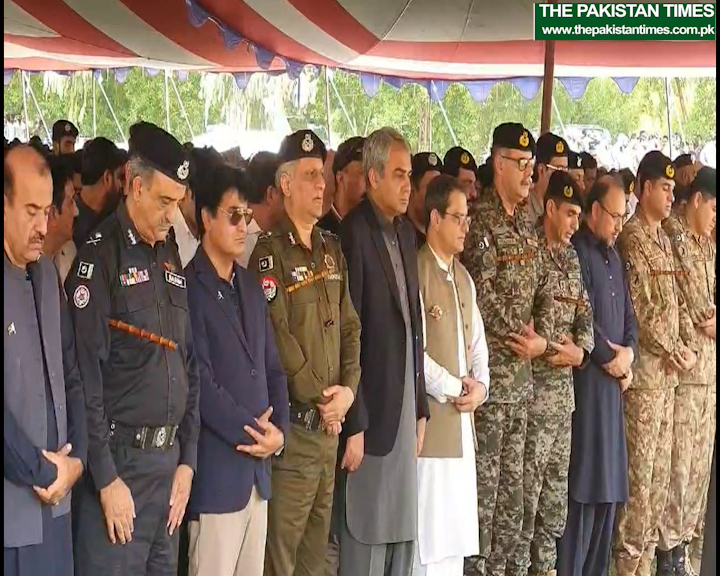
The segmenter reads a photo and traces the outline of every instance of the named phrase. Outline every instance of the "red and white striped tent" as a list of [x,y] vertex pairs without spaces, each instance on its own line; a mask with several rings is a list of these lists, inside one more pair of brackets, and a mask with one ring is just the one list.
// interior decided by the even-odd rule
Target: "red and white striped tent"
[[[310,64],[416,79],[462,80],[543,75],[544,42],[533,41],[533,10],[531,0],[505,0],[496,3],[483,0],[4,0],[4,69],[43,70],[78,70],[96,68],[139,66],[159,68],[238,72],[290,68]],[[555,76],[575,77],[616,76],[715,76],[715,41],[691,42],[622,41],[602,42],[566,41],[555,44]]]

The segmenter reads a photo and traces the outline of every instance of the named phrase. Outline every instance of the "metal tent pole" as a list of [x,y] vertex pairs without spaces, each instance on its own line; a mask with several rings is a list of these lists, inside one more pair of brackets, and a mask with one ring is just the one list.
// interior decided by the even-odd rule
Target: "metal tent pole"
[[25,71],[21,70],[22,97],[23,99],[23,109],[25,125],[26,138],[26,142],[30,140],[29,129],[29,119],[27,105],[27,98],[25,84],[25,80],[26,76]]
[[51,135],[46,123],[43,115],[33,91],[28,77],[27,82],[27,90],[29,93],[39,116],[42,124],[47,136],[49,142],[53,141]]
[[172,87],[178,102],[182,115],[183,115],[189,130],[191,136],[191,140],[195,138],[193,130],[189,120],[189,118],[181,98],[175,81],[173,77],[170,77],[170,83]]
[[98,77],[97,83],[106,102],[110,111],[117,128],[124,143],[127,147],[128,143],[112,106],[101,82]]
[[330,85],[339,102],[347,122],[350,127],[353,131],[353,135],[358,135],[357,128],[354,121],[352,121],[342,98],[339,93],[332,77],[330,77]]
[[669,151],[670,159],[673,155],[672,134],[671,120],[670,101],[670,95],[669,78],[665,76],[665,90],[666,106],[667,128],[668,137]]
[[325,96],[327,133],[329,147],[332,148],[331,124],[330,107],[329,80],[329,71],[327,65],[324,70],[325,74]]
[[438,103],[442,114],[451,136],[455,146],[458,146],[458,141],[450,122],[444,106],[441,99],[439,97],[434,81],[431,81],[431,86],[433,91],[438,98]]
[[165,104],[166,124],[166,131],[170,133],[170,124],[169,103],[168,80],[168,72],[166,68],[164,71],[164,100]]
[[93,79],[92,86],[92,103],[93,125],[93,137],[94,139],[97,135],[96,110],[96,90],[94,78],[94,72],[91,73]]

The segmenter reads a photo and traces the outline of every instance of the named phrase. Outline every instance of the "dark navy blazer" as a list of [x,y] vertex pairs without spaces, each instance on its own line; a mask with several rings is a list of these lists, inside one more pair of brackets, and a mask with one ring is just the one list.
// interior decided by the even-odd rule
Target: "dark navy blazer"
[[201,427],[198,444],[197,470],[193,483],[189,506],[190,515],[228,513],[245,509],[254,484],[264,499],[271,497],[270,459],[260,460],[236,451],[237,444],[254,444],[254,440],[243,430],[246,425],[259,429],[255,421],[269,406],[273,407],[272,422],[287,434],[289,411],[286,377],[277,351],[266,300],[254,275],[235,264],[235,285],[240,301],[240,318],[233,303],[220,293],[222,282],[201,245],[185,270],[194,342],[201,382],[200,403]]

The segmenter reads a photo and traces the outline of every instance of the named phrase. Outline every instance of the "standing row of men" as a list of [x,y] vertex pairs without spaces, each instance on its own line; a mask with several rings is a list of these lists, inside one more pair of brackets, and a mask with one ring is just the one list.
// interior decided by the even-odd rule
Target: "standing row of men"
[[[623,185],[610,176],[592,186],[585,200],[585,224],[578,234],[583,192],[572,173],[549,168],[551,160],[535,169],[537,147],[529,132],[518,123],[498,126],[493,138],[491,185],[474,204],[475,183],[436,174],[425,178],[441,162],[433,152],[412,157],[403,136],[388,128],[349,144],[334,156],[335,206],[340,238],[316,226],[324,211],[324,145],[311,131],[299,131],[284,140],[278,157],[252,159],[248,180],[243,173],[186,150],[173,137],[146,122],[132,127],[123,201],[83,243],[68,281],[87,413],[89,470],[73,498],[78,530],[75,544],[77,573],[174,574],[178,527],[189,505],[190,572],[194,574],[318,574],[324,570],[333,507],[332,542],[339,545],[339,575],[463,574],[463,557],[473,556],[464,573],[605,574],[616,508],[627,491],[623,408],[634,426],[644,428],[628,438],[630,502],[620,509],[615,553],[622,574],[643,574],[660,528],[659,564],[677,573],[680,549],[700,531],[706,468],[709,470],[708,428],[714,429],[714,390],[707,375],[714,368],[714,246],[706,240],[714,225],[714,174],[696,178],[681,218],[674,223],[677,263],[651,253],[631,232],[661,221],[672,186],[669,159],[650,156],[638,176],[641,209],[620,240],[631,290],[622,282],[623,268],[613,246],[625,213]],[[31,149],[20,148],[6,156],[6,225],[9,209],[34,214],[13,242],[30,252],[42,232],[43,214],[53,209],[35,199],[15,205],[8,160],[35,164],[45,183],[47,175]],[[697,355],[707,371],[688,377],[688,394],[657,393],[648,379],[691,373]],[[544,179],[539,227],[527,208],[532,172]],[[190,236],[201,238],[182,259],[177,249],[180,213]],[[259,235],[251,257],[243,246],[253,223],[263,218],[270,231]],[[444,158],[460,175],[473,173],[466,150]],[[82,454],[51,500],[65,495],[84,466]],[[682,303],[698,281],[708,284],[688,318]],[[63,466],[69,450],[60,436],[33,444],[57,449]],[[656,354],[648,337],[679,338]],[[637,362],[634,307],[643,306]],[[652,470],[679,471],[665,507],[668,477]],[[74,345],[63,365],[69,396]],[[672,411],[696,422],[691,435]],[[688,450],[706,450],[708,457],[688,460]],[[24,554],[8,555],[25,574]],[[704,349],[689,344],[702,332]],[[693,269],[676,275],[674,266],[685,264]],[[672,461],[658,450],[672,445]],[[659,373],[650,354],[663,357]],[[46,372],[46,390],[58,372]],[[109,165],[95,183],[116,169]],[[249,272],[236,263],[249,258]],[[477,494],[477,513],[468,505]]]

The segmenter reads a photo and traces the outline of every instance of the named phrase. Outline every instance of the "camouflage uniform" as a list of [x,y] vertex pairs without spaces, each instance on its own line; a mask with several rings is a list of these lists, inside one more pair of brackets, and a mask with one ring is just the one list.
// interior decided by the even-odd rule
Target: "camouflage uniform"
[[[571,444],[572,414],[575,408],[572,367],[556,368],[539,359],[532,363],[534,387],[532,402],[528,406],[527,435],[524,456],[524,516],[521,538],[514,556],[508,563],[508,572],[514,576],[526,574],[546,574],[555,568],[557,557],[557,540],[562,537],[567,517],[568,495],[568,474]],[[551,315],[553,326],[551,339],[555,341],[562,335],[571,336],[574,342],[586,352],[585,363],[594,347],[593,316],[587,292],[583,284],[578,255],[573,246],[549,247],[542,226],[538,230],[541,259],[548,289],[553,295]]]
[[[519,333],[531,320],[534,302],[538,318],[550,319],[551,298],[541,287],[541,268],[538,256],[538,238],[525,209],[517,207],[513,216],[507,214],[496,191],[492,187],[485,190],[482,199],[470,207],[473,225],[467,236],[466,247],[461,259],[473,278],[478,292],[478,304],[483,317],[490,356],[489,364],[492,392],[488,402],[479,408],[475,422],[477,435],[478,506],[480,529],[479,558],[467,559],[465,575],[483,574],[504,576],[507,559],[514,557],[523,521],[523,457],[527,420],[526,405],[532,394],[531,361],[519,358],[504,343],[511,332]],[[542,335],[549,333],[543,325],[536,325],[536,331]]]
[[658,530],[667,498],[670,476],[674,397],[679,375],[667,364],[667,359],[682,343],[694,350],[694,329],[676,279],[678,275],[669,239],[662,229],[652,230],[642,210],[639,206],[618,239],[618,247],[628,270],[629,289],[639,328],[639,346],[634,368],[634,380],[624,399],[628,459],[629,501],[618,510],[614,548],[617,576],[649,575],[658,539]]
[[[715,437],[716,365],[716,342],[696,330],[696,340],[699,351],[697,364],[693,370],[680,376],[680,384],[676,391],[674,410],[674,426],[670,485],[668,499],[660,527],[659,549],[669,550],[691,541],[697,528],[701,534],[710,475],[713,442]],[[710,238],[696,236],[690,229],[684,215],[673,215],[665,221],[664,228],[671,241],[677,268],[682,271],[678,281],[692,321],[696,326],[714,313],[716,247]]]

